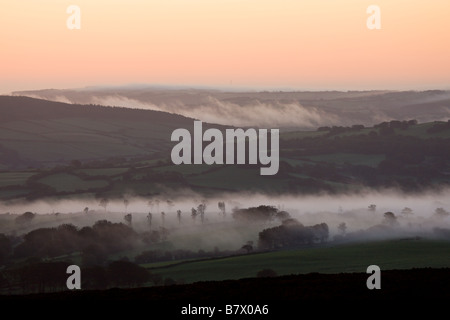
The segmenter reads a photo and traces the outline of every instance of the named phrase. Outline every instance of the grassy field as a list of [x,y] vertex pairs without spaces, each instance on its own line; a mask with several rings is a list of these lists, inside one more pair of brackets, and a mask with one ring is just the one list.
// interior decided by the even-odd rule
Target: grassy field
[[104,187],[108,185],[108,182],[104,180],[90,180],[86,181],[74,175],[65,173],[60,173],[56,174],[50,175],[38,180],[39,182],[47,185],[54,188],[58,192],[72,192],[78,190],[85,190]]
[[276,186],[281,188],[285,182],[281,179],[278,179],[268,182],[266,177],[260,175],[259,166],[255,166],[250,169],[246,169],[235,166],[226,165],[217,170],[206,172],[198,176],[193,177],[189,179],[190,183],[195,186],[220,188],[225,189],[238,191],[241,190],[268,189],[273,188],[276,183]]
[[0,174],[0,187],[7,186],[25,185],[26,182],[28,178],[35,174],[35,172],[3,172],[1,173]]
[[362,165],[372,167],[376,167],[381,161],[385,160],[386,156],[384,155],[368,155],[362,154],[340,153],[329,154],[312,156],[306,156],[305,158],[313,161],[320,162],[325,162],[337,164],[341,164],[348,163],[354,165]]
[[314,272],[327,273],[365,272],[368,266],[374,264],[379,266],[381,270],[400,269],[407,269],[423,267],[450,267],[450,242],[433,240],[392,240],[378,242],[360,243],[300,249],[254,254],[202,261],[186,262],[178,265],[161,267],[161,264],[147,264],[146,267],[160,267],[151,270],[155,273],[178,280],[182,279],[187,283],[202,281],[233,279],[255,277],[258,271],[267,268],[273,269],[278,275],[301,274]]
[[122,174],[129,170],[129,168],[100,168],[96,169],[81,169],[76,171],[76,173],[83,173],[90,176],[113,176]]

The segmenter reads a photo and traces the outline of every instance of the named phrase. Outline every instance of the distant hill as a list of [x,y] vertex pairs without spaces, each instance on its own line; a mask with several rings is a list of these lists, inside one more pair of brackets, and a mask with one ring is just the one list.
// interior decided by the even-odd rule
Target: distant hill
[[[75,105],[24,97],[0,96],[0,199],[82,196],[105,196],[119,199],[126,191],[143,196],[167,192],[185,190],[193,190],[203,194],[244,191],[283,194],[312,194],[320,192],[336,193],[362,190],[363,187],[378,188],[398,188],[406,192],[415,192],[426,189],[450,186],[450,121],[419,123],[415,120],[382,122],[370,127],[359,124],[348,126],[326,126],[307,131],[283,131],[280,137],[280,159],[279,170],[275,176],[260,176],[260,165],[174,165],[170,158],[170,151],[175,143],[170,141],[171,133],[177,128],[186,128],[192,131],[194,119],[166,112],[94,105]],[[205,124],[204,129],[212,126],[224,130],[225,126]]]
[[0,96],[0,169],[4,168],[48,165],[52,165],[73,160],[86,160],[103,159],[111,157],[131,157],[143,155],[148,156],[169,148],[171,132],[176,128],[183,127],[191,128],[193,119],[178,115],[156,111],[93,105],[75,105],[26,97],[6,96]]
[[310,130],[322,126],[349,126],[355,124],[371,126],[384,121],[417,119],[420,123],[435,121],[446,121],[450,119],[450,91],[439,90],[417,91],[321,91],[313,92],[285,91],[239,92],[202,89],[147,87],[121,86],[117,87],[101,87],[59,90],[53,89],[15,92],[14,94],[73,103],[111,105],[165,111],[190,117],[213,123],[237,126],[257,126],[298,130]]

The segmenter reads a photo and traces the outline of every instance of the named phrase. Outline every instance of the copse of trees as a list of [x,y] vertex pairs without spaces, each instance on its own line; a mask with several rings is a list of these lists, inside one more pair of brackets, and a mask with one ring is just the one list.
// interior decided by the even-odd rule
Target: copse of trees
[[259,233],[258,247],[261,249],[274,249],[299,245],[310,245],[316,242],[325,242],[329,236],[329,229],[326,223],[317,224],[313,226],[305,226],[295,219],[288,219],[283,221],[281,225],[276,227],[265,229]]
[[14,258],[32,257],[47,258],[70,254],[77,251],[81,251],[85,254],[90,255],[106,256],[108,254],[129,249],[140,239],[134,230],[122,223],[113,223],[106,220],[99,220],[91,227],[84,227],[80,229],[70,224],[64,224],[54,228],[42,228],[31,231],[23,236],[23,241],[14,250]]
[[4,233],[0,234],[0,266],[4,264],[7,260],[12,251],[12,244],[10,240]]
[[240,209],[239,208],[233,209],[232,217],[237,220],[246,222],[259,221],[263,222],[264,221],[270,221],[275,219],[284,220],[290,218],[289,213],[285,211],[281,211],[273,206],[261,205],[257,207],[244,208]]
[[[0,272],[0,292],[31,293],[37,293],[62,291],[67,290],[66,281],[68,276],[66,272],[69,265],[74,263],[70,261],[46,262],[39,259],[28,259],[24,264],[17,266],[5,269]],[[120,260],[111,262],[106,266],[95,266],[83,268],[81,280],[81,289],[105,289],[115,287],[139,287],[150,281],[156,284],[161,284],[162,280],[161,276],[152,274],[146,269],[134,263],[127,261]]]

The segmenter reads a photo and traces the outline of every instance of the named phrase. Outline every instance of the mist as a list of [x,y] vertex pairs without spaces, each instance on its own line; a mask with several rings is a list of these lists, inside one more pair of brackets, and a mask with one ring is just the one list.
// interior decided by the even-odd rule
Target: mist
[[111,88],[64,90],[48,90],[15,92],[14,95],[22,95],[66,103],[93,104],[161,111],[177,114],[211,123],[242,127],[291,128],[309,130],[324,126],[350,126],[356,124],[371,126],[385,121],[396,120],[415,119],[420,122],[439,121],[447,121],[450,117],[450,91],[425,91],[421,92],[411,91],[390,92],[390,91],[332,92],[225,92],[208,89],[179,89],[144,87],[140,88],[117,87]]
[[[413,237],[422,237],[437,238],[435,228],[450,228],[450,216],[438,218],[435,213],[436,208],[450,209],[450,188],[439,192],[425,192],[419,195],[409,195],[393,190],[388,190],[377,192],[368,190],[358,194],[299,196],[269,196],[261,194],[225,194],[207,198],[196,194],[149,198],[127,197],[128,205],[124,205],[123,199],[109,201],[105,208],[99,206],[99,200],[94,199],[47,201],[38,201],[27,203],[0,203],[1,218],[3,222],[0,228],[0,233],[15,234],[19,235],[38,228],[55,227],[62,224],[71,223],[78,227],[91,226],[98,220],[105,220],[125,223],[124,218],[125,214],[132,214],[131,226],[137,233],[164,228],[169,231],[168,239],[173,249],[210,250],[217,248],[224,250],[236,250],[249,241],[257,244],[259,231],[281,225],[281,220],[263,221],[246,223],[235,220],[232,216],[232,209],[238,208],[256,207],[260,205],[269,205],[288,212],[292,218],[307,226],[324,223],[329,227],[329,243],[340,233],[338,226],[342,223],[347,224],[346,241],[361,241]],[[39,219],[26,226],[16,226],[12,218],[27,211],[38,214]],[[207,204],[203,224],[198,217],[195,221],[191,215],[191,209],[196,208],[201,203]],[[384,212],[393,212],[397,219],[398,224],[394,227],[386,226]],[[225,217],[218,207],[219,200],[226,203]],[[401,213],[406,206],[414,212],[407,216]],[[147,215],[152,212],[152,223],[149,227]],[[181,210],[181,220],[177,218],[177,210]],[[374,204],[376,210],[369,210],[368,206]],[[83,211],[88,207],[88,213]],[[161,212],[165,213],[163,219]]]

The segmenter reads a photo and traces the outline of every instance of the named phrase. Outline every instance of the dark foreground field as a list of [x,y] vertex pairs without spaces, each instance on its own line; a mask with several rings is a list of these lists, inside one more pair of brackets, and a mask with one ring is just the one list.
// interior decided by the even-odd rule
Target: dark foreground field
[[[319,274],[315,273],[268,278],[252,278],[214,282],[199,282],[192,284],[161,287],[130,289],[113,289],[102,291],[83,291],[15,296],[0,296],[1,305],[9,305],[13,304],[30,306],[32,311],[36,305],[49,311],[59,307],[70,308],[66,310],[84,310],[97,311],[101,314],[121,312],[131,313],[140,310],[150,313],[157,312],[168,318],[207,318],[209,315],[182,315],[183,307],[215,306],[216,312],[212,318],[243,318],[266,319],[303,318],[304,312],[314,312],[318,316],[330,315],[350,317],[381,314],[388,312],[400,312],[404,315],[421,312],[431,313],[447,305],[450,300],[450,268],[435,269],[431,268],[381,271],[381,290],[369,290],[366,286],[366,281],[369,275],[364,273]],[[226,305],[242,304],[262,307],[267,306],[268,314],[264,315],[240,314],[243,310],[238,308],[237,315],[226,314]]]

